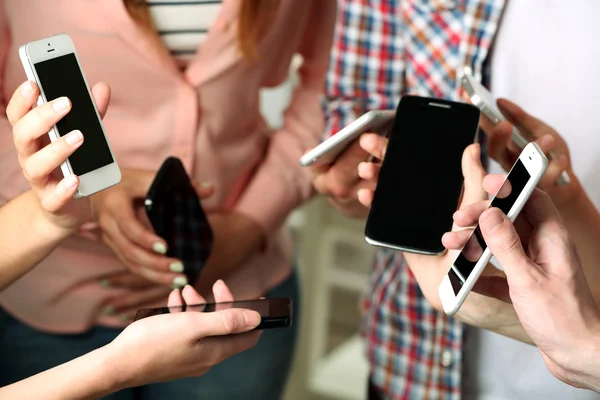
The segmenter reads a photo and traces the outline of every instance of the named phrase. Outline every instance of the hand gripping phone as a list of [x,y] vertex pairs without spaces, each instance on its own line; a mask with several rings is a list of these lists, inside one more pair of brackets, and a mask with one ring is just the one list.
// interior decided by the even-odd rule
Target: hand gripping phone
[[[494,124],[506,120],[500,111],[496,106],[496,102],[492,94],[480,83],[473,77],[471,69],[467,66],[464,70],[461,80],[462,85],[469,96],[472,104],[479,108],[484,115]],[[535,140],[522,134],[514,125],[512,129],[511,139],[521,151],[530,142]],[[566,185],[570,183],[570,177],[567,171],[564,171],[558,179],[558,184],[562,185]],[[550,160],[554,159],[556,156],[552,151],[547,154]]]
[[292,321],[292,302],[290,298],[273,298],[271,299],[265,299],[238,301],[223,303],[213,303],[194,305],[188,305],[176,307],[168,307],[145,309],[138,310],[135,319],[136,321],[140,319],[152,316],[180,312],[187,312],[191,311],[200,312],[211,312],[233,308],[244,309],[256,311],[261,315],[261,323],[253,330],[262,330],[291,327]]
[[[463,303],[479,277],[486,267],[492,255],[483,238],[478,224],[453,263],[439,288],[439,293],[445,313],[449,315],[454,315]],[[537,144],[531,141],[525,148],[507,176],[505,181],[498,193],[503,193],[502,199],[498,194],[492,199],[489,207],[496,207],[503,211],[511,221],[514,221],[524,206],[542,177],[548,165],[548,160]]]
[[300,164],[305,167],[310,166],[320,166],[334,163],[338,157],[342,154],[353,141],[359,138],[362,134],[371,132],[386,136],[391,127],[395,114],[395,110],[385,110],[377,111],[373,110],[366,113],[352,123],[333,135],[305,154],[300,159]]
[[65,34],[61,34],[25,44],[19,48],[19,55],[28,79],[37,83],[40,93],[37,103],[38,106],[64,96],[69,97],[73,108],[48,133],[52,142],[74,130],[80,130],[84,137],[84,143],[61,166],[63,176],[78,175],[80,183],[75,197],[79,198],[86,197],[119,183],[121,179],[121,173],[106,136],[98,111],[92,98],[89,86],[84,76],[71,38]]
[[473,105],[438,99],[414,96],[403,96],[399,103],[379,177],[365,229],[365,239],[370,244],[413,253],[436,255],[443,253],[445,249],[441,242],[442,235],[452,227],[452,217],[458,205],[463,183],[461,163],[463,151],[476,140],[480,111]]
[[144,203],[148,218],[157,235],[165,240],[168,247],[167,256],[178,259],[184,264],[184,271],[190,284],[196,283],[211,253],[214,239],[212,229],[196,192],[181,161],[174,157],[168,157],[161,166],[146,196]]

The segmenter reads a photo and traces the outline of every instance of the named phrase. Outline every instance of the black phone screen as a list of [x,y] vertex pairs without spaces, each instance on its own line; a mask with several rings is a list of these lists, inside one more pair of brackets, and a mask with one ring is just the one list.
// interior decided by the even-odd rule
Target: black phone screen
[[211,312],[234,308],[253,310],[258,312],[261,316],[262,320],[260,325],[255,329],[266,329],[282,327],[290,327],[292,319],[292,302],[290,298],[274,298],[270,299],[265,299],[238,301],[221,303],[213,303],[172,307],[167,307],[144,309],[138,310],[134,320],[136,320],[157,315],[191,311],[200,312]]
[[156,233],[166,241],[168,246],[167,255],[181,261],[184,266],[184,271],[190,284],[194,284],[198,279],[211,253],[213,244],[213,233],[206,215],[201,205],[200,200],[180,160],[174,157],[169,157],[160,168],[146,197],[145,206],[148,217]]
[[452,215],[456,211],[462,188],[463,179],[461,165],[462,156],[466,147],[475,141],[480,111],[472,105],[416,96],[404,96],[399,103],[386,154],[384,159],[365,231],[367,238],[377,243],[430,254],[435,254],[445,251],[440,237],[452,227]]
[[110,164],[114,162],[107,142],[103,132],[89,92],[74,54],[69,54],[33,64],[48,102],[60,97],[65,96],[69,98],[72,104],[72,110],[56,124],[59,134],[63,136],[74,130],[80,130],[84,137],[84,143],[68,158],[74,173],[80,176]]
[[[455,295],[457,295],[487,248],[487,245],[484,240],[480,230],[479,225],[477,225],[449,271],[448,274]],[[519,196],[531,178],[531,176],[524,165],[521,160],[517,160],[498,193],[491,201],[490,207],[495,207],[500,209],[504,214],[508,215]]]

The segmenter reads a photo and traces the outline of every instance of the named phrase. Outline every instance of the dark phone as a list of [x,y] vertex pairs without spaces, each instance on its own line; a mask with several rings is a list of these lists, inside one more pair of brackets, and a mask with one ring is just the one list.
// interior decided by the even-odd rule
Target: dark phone
[[372,244],[410,252],[433,255],[442,254],[445,250],[440,238],[452,227],[452,215],[456,210],[461,193],[463,180],[461,165],[463,151],[476,140],[480,111],[473,105],[444,100],[414,96],[403,96],[399,103],[388,146],[365,229],[366,241]]
[[157,315],[188,311],[205,312],[212,312],[225,309],[236,308],[247,309],[257,311],[261,316],[261,322],[255,330],[260,330],[290,327],[292,323],[292,300],[289,298],[275,298],[271,299],[264,299],[240,301],[221,303],[213,303],[194,305],[189,305],[174,307],[168,307],[145,309],[138,310],[135,320]]
[[180,260],[184,266],[184,272],[192,285],[197,281],[213,247],[213,233],[198,196],[180,160],[174,157],[169,157],[163,164],[159,170],[152,184],[144,202],[147,215],[156,233],[166,241],[168,246],[167,255]]

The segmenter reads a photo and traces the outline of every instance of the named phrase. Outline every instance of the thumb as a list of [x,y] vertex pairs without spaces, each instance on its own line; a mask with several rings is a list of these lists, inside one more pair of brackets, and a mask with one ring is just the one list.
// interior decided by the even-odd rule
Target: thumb
[[201,337],[218,336],[228,335],[250,331],[258,326],[261,320],[260,314],[256,311],[239,309],[226,309],[226,310],[204,313],[191,313],[194,317],[199,319],[197,326],[200,327],[198,332]]
[[464,178],[464,193],[459,208],[487,199],[487,194],[483,187],[483,180],[486,174],[480,159],[481,154],[480,145],[478,144],[472,144],[465,149],[462,159],[462,170]]
[[497,208],[490,208],[481,215],[479,225],[484,239],[491,252],[500,262],[509,281],[517,275],[521,274],[531,268],[532,263],[525,253],[519,236],[510,220]]

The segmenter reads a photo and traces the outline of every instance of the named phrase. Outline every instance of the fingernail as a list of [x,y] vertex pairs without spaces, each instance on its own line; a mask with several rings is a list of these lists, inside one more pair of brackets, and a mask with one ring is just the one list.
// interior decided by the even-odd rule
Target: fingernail
[[114,315],[116,311],[115,307],[113,306],[104,306],[106,307],[102,308],[102,313],[106,315]]
[[486,229],[491,231],[503,223],[504,217],[501,211],[497,209],[493,209],[486,212],[482,222],[483,226]]
[[246,326],[249,327],[253,328],[259,325],[261,320],[260,314],[258,312],[252,311],[243,311],[244,316],[245,318]]
[[552,146],[554,142],[554,138],[550,135],[545,135],[542,139],[542,147],[547,148]]
[[130,320],[131,319],[129,315],[125,314],[120,314],[118,318],[120,319],[118,320],[125,322]]
[[175,288],[179,288],[183,287],[188,284],[188,279],[184,276],[179,276],[173,279],[173,287]]
[[69,145],[74,145],[79,143],[83,141],[83,137],[82,133],[78,130],[76,130],[71,132],[65,136],[65,142]]
[[62,97],[54,101],[52,106],[56,113],[57,112],[62,112],[68,108],[70,104],[69,100],[65,97]]
[[30,81],[26,81],[21,87],[21,92],[24,97],[29,97],[32,95],[33,91],[33,89]]
[[159,254],[161,254],[163,255],[167,253],[167,248],[165,244],[161,242],[155,242],[152,246],[153,251]]
[[214,187],[212,183],[204,182],[205,183],[200,183],[200,188],[204,188],[206,189]]
[[107,279],[102,279],[99,283],[102,288],[109,288],[110,286],[110,281]]
[[480,145],[478,144],[474,144],[471,153],[472,157],[476,160],[479,160],[480,156]]
[[178,273],[180,273],[184,271],[184,267],[182,263],[178,261],[170,264],[169,267],[170,271]]
[[67,175],[62,181],[63,187],[66,189],[71,189],[75,187],[78,183],[78,180],[76,176],[74,175]]

